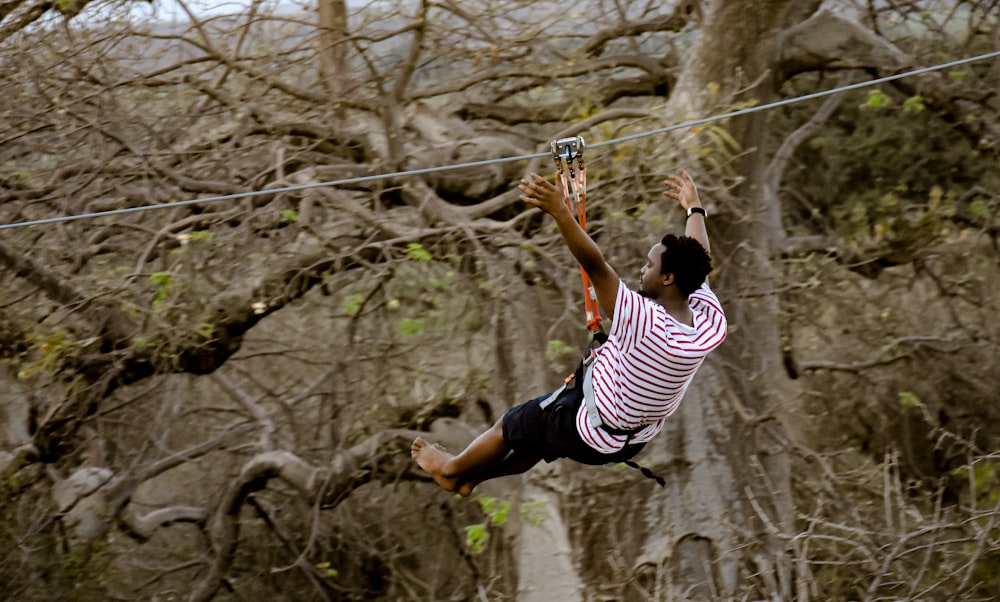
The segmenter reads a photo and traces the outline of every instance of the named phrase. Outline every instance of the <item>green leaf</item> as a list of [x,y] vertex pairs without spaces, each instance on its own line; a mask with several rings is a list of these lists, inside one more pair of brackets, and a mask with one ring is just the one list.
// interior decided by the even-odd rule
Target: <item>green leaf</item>
[[922,401],[921,401],[917,395],[911,392],[899,392],[899,401],[902,406],[907,407],[919,407],[923,405]]
[[173,277],[171,274],[164,272],[157,272],[150,275],[149,279],[155,286],[160,287],[167,287],[171,285],[173,281]]
[[727,156],[739,150],[741,146],[734,136],[725,127],[714,124],[705,125],[705,132],[711,137],[717,148]]
[[331,568],[331,564],[329,561],[325,561],[316,564],[315,567],[322,572],[323,575],[328,578],[335,578],[339,577],[339,572],[337,569]]
[[291,209],[281,210],[280,214],[284,219],[290,222],[297,222],[299,219],[299,213],[296,211]]
[[207,230],[197,230],[190,233],[190,240],[200,242],[210,242],[212,239],[212,235],[211,231]]
[[496,504],[498,500],[494,497],[486,496],[481,496],[477,498],[477,500],[483,513],[485,514],[489,514]]
[[869,90],[867,99],[865,105],[870,108],[880,108],[891,104],[891,98],[881,91],[882,90]]
[[156,288],[154,295],[154,304],[158,305],[171,295],[171,286],[174,279],[171,274],[163,272],[157,272],[150,275],[149,278]]
[[997,473],[995,468],[988,462],[983,461],[976,464],[973,469],[973,473],[975,478],[975,482],[977,489],[981,490],[989,486],[992,482],[996,480]]
[[967,71],[952,71],[947,74],[953,81],[957,83],[963,81],[967,75]]
[[365,296],[361,294],[352,294],[344,302],[342,307],[345,314],[353,317],[359,312],[365,300]]
[[990,219],[990,211],[988,206],[981,200],[977,199],[970,204],[969,208],[970,212],[979,217],[983,219]]
[[432,260],[432,255],[421,245],[417,243],[411,243],[407,245],[405,252],[408,258],[412,260],[426,262]]
[[908,114],[917,114],[923,112],[926,108],[923,98],[919,95],[915,95],[906,99],[904,102],[903,107],[904,112]]
[[507,521],[512,505],[509,501],[504,500],[499,502],[499,506],[489,513],[490,522],[494,525],[502,525]]
[[470,525],[465,527],[466,535],[466,545],[474,555],[482,552],[489,537],[485,523]]
[[487,496],[481,496],[476,499],[485,515],[486,514],[492,524],[497,525],[502,525],[507,521],[512,505],[509,501]]
[[548,342],[545,357],[550,362],[555,361],[568,354],[573,353],[573,349],[563,341],[557,339]]
[[537,527],[543,523],[547,515],[546,510],[547,501],[540,500],[539,501],[523,503],[519,509],[519,513],[522,519],[526,521],[531,525]]
[[412,336],[420,334],[424,330],[425,326],[423,319],[409,318],[403,318],[399,323],[399,329],[402,334],[408,336]]

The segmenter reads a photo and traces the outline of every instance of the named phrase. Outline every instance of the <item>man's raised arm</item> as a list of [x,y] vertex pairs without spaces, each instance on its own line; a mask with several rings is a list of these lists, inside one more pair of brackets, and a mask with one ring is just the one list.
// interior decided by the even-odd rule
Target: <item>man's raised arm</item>
[[678,201],[687,214],[685,235],[695,239],[705,248],[706,252],[711,253],[705,220],[706,215],[700,201],[696,186],[688,173],[683,169],[678,169],[678,175],[670,175],[664,183],[669,189],[662,194],[668,197]]
[[529,178],[522,179],[519,188],[523,193],[519,200],[540,208],[553,217],[567,246],[580,265],[586,272],[592,283],[600,305],[607,315],[613,316],[620,282],[620,278],[606,261],[600,249],[579,224],[566,206],[562,191],[539,175],[532,172]]

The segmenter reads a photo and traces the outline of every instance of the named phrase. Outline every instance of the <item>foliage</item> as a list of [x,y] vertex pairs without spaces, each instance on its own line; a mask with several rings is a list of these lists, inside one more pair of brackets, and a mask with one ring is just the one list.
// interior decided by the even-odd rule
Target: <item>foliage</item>
[[431,254],[421,245],[417,243],[409,243],[405,249],[406,255],[409,259],[417,261],[424,261],[422,262],[430,261],[432,258]]
[[[926,99],[916,96],[906,99],[899,110],[884,110],[890,101],[889,95],[874,90],[868,92],[869,102],[860,108],[849,100],[845,101],[827,128],[804,145],[786,177],[788,189],[795,192],[786,204],[790,222],[796,230],[815,232],[837,231],[853,247],[868,250],[888,245],[895,249],[917,249],[947,233],[956,214],[964,209],[963,194],[977,185],[988,189],[1000,186],[993,157],[979,152],[967,142],[952,135],[948,129],[940,127],[939,110]],[[985,202],[979,199],[974,210],[980,217],[986,218]],[[883,110],[867,111],[873,97]]]
[[4,551],[0,556],[0,578],[5,599],[27,602],[42,602],[55,599],[66,600],[95,600],[107,598],[109,569],[117,559],[106,542],[71,543],[67,538],[67,525],[56,516],[55,510],[45,498],[45,492],[36,484],[27,484],[13,477],[0,484],[0,524],[5,525],[0,531],[0,545]]
[[548,342],[545,353],[545,358],[550,364],[555,372],[564,364],[566,359],[579,355],[579,351],[562,341],[556,339]]
[[527,502],[520,504],[519,513],[522,519],[532,526],[538,527],[544,522],[546,514],[546,502],[542,500],[543,501]]
[[474,555],[482,553],[489,538],[486,522],[477,524],[469,525],[465,527],[466,536],[465,541],[466,545]]
[[[486,517],[486,521],[465,526],[465,544],[473,554],[481,554],[490,540],[492,530],[501,527],[506,524],[513,506],[510,501],[504,500],[489,496],[478,496],[474,499],[478,504],[482,513]],[[521,518],[533,526],[539,526],[545,518],[545,502],[541,501],[520,503],[517,511]]]

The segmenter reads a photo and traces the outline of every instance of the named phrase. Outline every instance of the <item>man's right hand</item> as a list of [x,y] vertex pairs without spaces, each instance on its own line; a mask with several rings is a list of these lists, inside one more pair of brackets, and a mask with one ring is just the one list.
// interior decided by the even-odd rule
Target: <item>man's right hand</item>
[[607,315],[613,316],[620,282],[620,278],[606,261],[600,249],[584,230],[567,206],[562,190],[534,172],[529,177],[522,180],[519,188],[524,194],[519,198],[526,203],[540,208],[553,217],[563,238],[574,257],[590,278],[595,290],[599,305]]
[[561,190],[541,176],[532,172],[528,178],[522,179],[519,188],[523,193],[520,197],[521,201],[540,208],[547,213],[555,217],[559,212],[568,211],[565,203],[564,196]]

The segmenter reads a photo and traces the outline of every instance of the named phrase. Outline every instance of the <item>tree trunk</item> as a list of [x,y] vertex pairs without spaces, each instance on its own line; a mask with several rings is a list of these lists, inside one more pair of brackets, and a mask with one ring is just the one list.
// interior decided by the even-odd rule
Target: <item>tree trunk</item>
[[319,42],[319,64],[320,76],[327,93],[332,99],[341,94],[348,83],[350,72],[347,58],[348,54],[347,39],[348,12],[345,0],[319,0],[318,5]]
[[[768,258],[781,233],[768,226],[770,199],[764,186],[767,158],[762,148],[769,113],[757,112],[722,124],[739,144],[736,171],[742,178],[731,199],[707,199],[717,278],[713,285],[719,293],[730,321],[730,335],[718,354],[726,361],[715,363],[732,402],[707,405],[699,412],[692,406],[708,404],[704,368],[686,400],[676,436],[685,441],[714,442],[729,449],[730,466],[716,465],[717,478],[706,478],[696,499],[709,500],[720,506],[716,512],[706,512],[691,503],[671,504],[690,534],[700,544],[679,545],[672,550],[674,567],[699,567],[707,550],[732,550],[735,542],[720,540],[719,525],[724,515],[739,523],[756,521],[755,533],[746,534],[753,542],[742,561],[764,580],[767,589],[789,599],[794,586],[789,565],[784,562],[784,535],[793,532],[794,518],[783,401],[790,398],[790,384],[782,365],[778,288],[779,277]],[[776,50],[775,43],[789,13],[799,2],[788,0],[776,2],[717,0],[709,11],[697,42],[666,111],[677,118],[699,117],[742,102],[767,103],[774,97],[777,85],[773,72]],[[677,459],[689,478],[703,476],[703,461],[687,447]],[[703,588],[701,571],[674,571],[674,589]],[[736,585],[732,565],[724,561],[718,576],[719,594],[728,595]],[[669,499],[684,499],[685,490],[672,481]],[[718,40],[727,40],[721,49]]]

